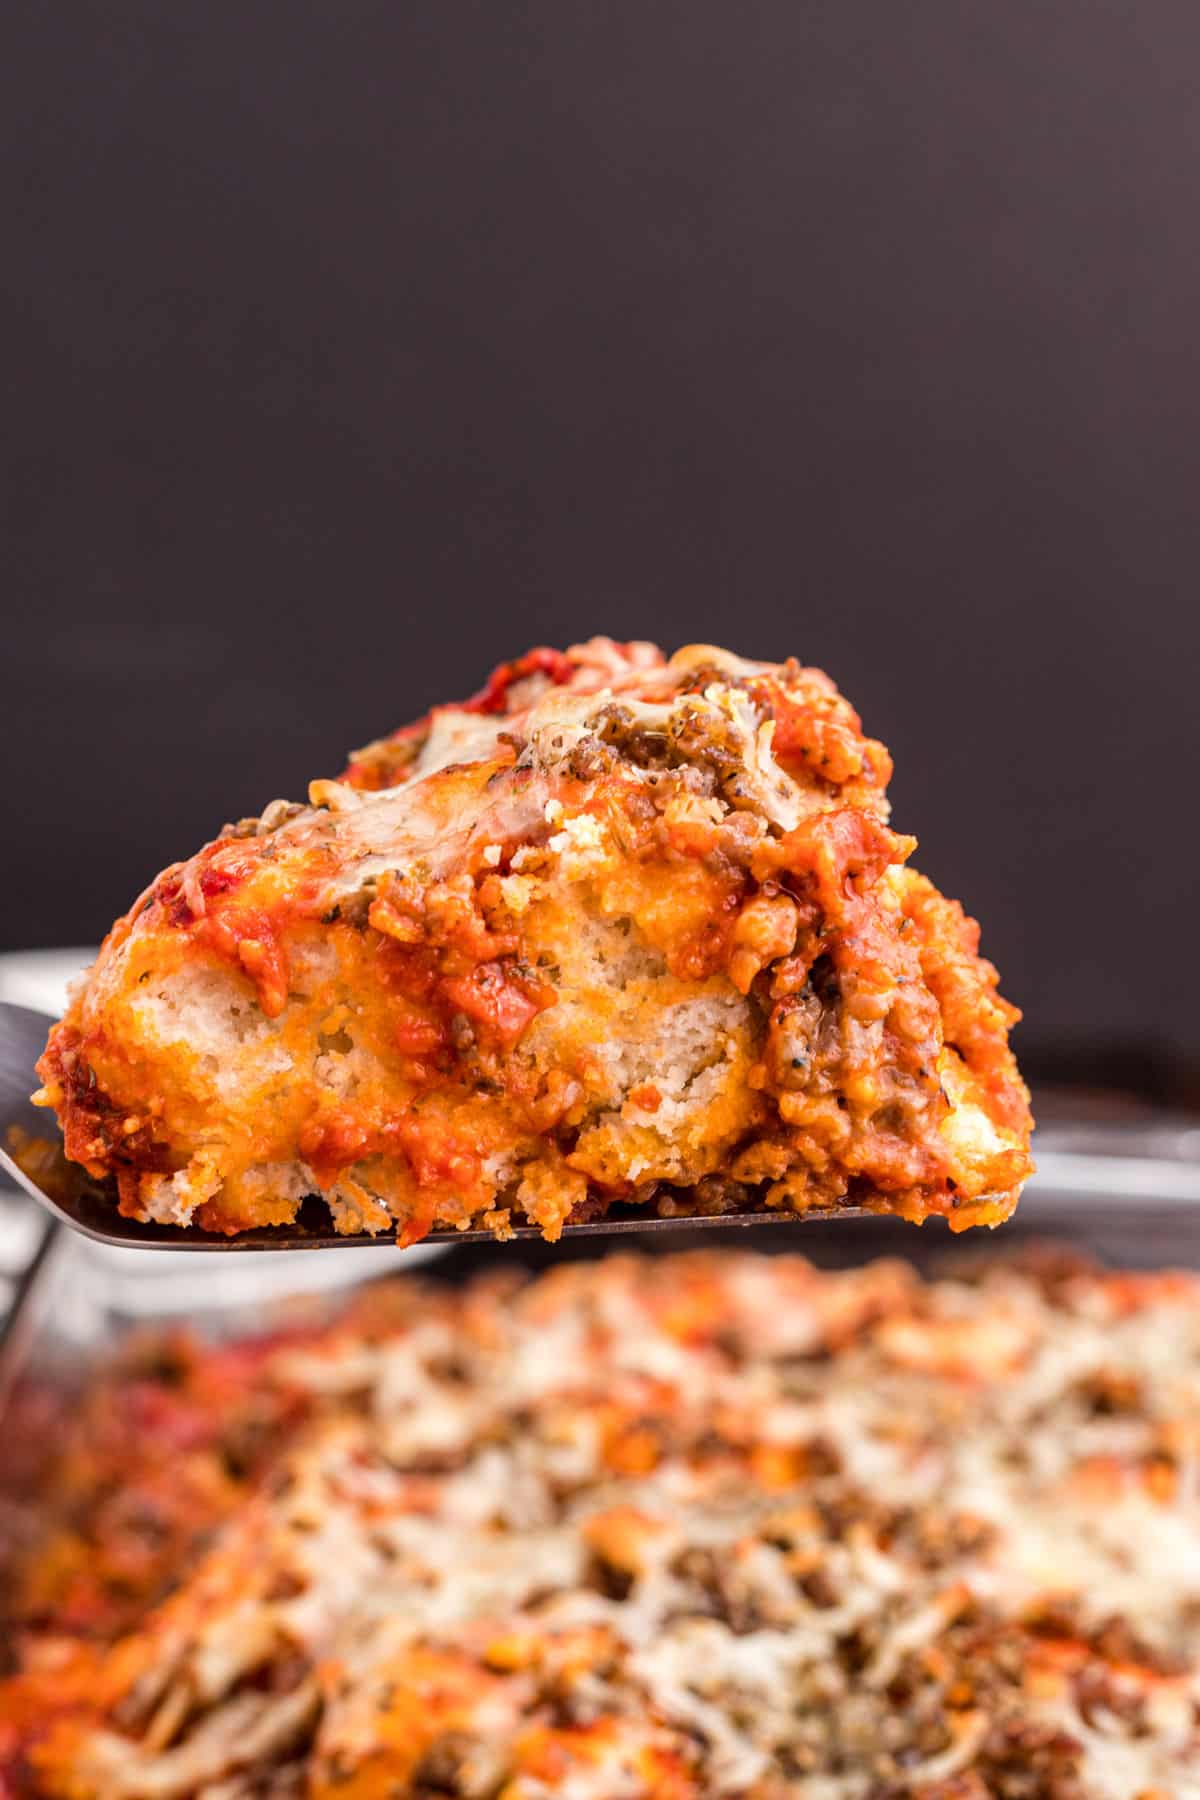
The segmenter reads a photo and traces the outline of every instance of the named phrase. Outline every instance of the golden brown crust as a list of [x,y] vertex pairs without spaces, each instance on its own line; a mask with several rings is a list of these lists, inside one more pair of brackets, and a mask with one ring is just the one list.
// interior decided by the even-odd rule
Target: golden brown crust
[[162,875],[110,934],[95,970],[51,1038],[40,1070],[72,1158],[117,1182],[123,1212],[231,1231],[292,1219],[305,1192],[321,1191],[344,1230],[398,1227],[405,1243],[438,1226],[532,1220],[553,1237],[565,1221],[633,1202],[677,1213],[726,1201],[797,1209],[858,1203],[961,1225],[1003,1219],[1029,1170],[1029,1103],[1006,1040],[1017,1011],[1000,1000],[973,923],[905,865],[915,844],[886,825],[889,758],[819,670],[748,663],[706,646],[664,660],[652,646],[594,642],[567,653],[536,651],[497,672],[480,694],[356,755],[341,783],[314,782],[310,808],[276,804]]

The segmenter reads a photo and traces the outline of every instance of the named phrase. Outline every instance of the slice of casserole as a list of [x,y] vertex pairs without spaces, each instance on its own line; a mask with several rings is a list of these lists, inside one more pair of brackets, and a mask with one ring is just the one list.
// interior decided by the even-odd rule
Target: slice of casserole
[[964,1226],[1006,1217],[1030,1168],[1028,1098],[1006,1040],[1017,1011],[999,998],[973,922],[905,863],[915,844],[887,827],[890,760],[824,674],[694,645],[666,661],[654,646],[597,640],[564,653],[540,649],[498,670],[480,693],[356,754],[342,779],[313,782],[308,806],[278,801],[159,876],[110,934],[40,1062],[41,1099],[60,1115],[68,1155],[98,1177],[114,1176],[124,1214],[229,1233],[292,1220],[305,1195],[322,1194],[342,1231],[397,1231],[406,1244],[437,1227],[536,1225],[549,1237],[620,1202],[672,1213],[859,1205]]

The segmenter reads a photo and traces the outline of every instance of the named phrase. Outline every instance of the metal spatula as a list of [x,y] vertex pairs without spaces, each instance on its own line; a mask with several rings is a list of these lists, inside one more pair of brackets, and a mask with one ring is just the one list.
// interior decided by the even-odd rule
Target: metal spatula
[[[44,1013],[0,1001],[0,1168],[62,1223],[99,1242],[128,1247],[210,1251],[289,1250],[377,1246],[395,1249],[395,1233],[341,1235],[333,1230],[324,1204],[313,1202],[311,1226],[302,1218],[290,1226],[253,1228],[232,1237],[172,1225],[131,1221],[118,1213],[114,1188],[90,1180],[83,1171],[62,1159],[40,1184],[9,1153],[14,1130],[34,1139],[59,1141],[54,1115],[31,1104],[29,1097],[39,1083],[34,1067],[45,1046],[50,1019]],[[774,1210],[659,1218],[646,1208],[617,1208],[602,1220],[564,1226],[564,1236],[676,1230],[694,1232],[697,1228],[788,1224],[874,1215],[856,1207],[796,1214]],[[429,1233],[424,1243],[451,1242],[490,1236],[489,1232],[442,1229]],[[537,1226],[517,1226],[514,1235],[522,1239],[542,1236]]]

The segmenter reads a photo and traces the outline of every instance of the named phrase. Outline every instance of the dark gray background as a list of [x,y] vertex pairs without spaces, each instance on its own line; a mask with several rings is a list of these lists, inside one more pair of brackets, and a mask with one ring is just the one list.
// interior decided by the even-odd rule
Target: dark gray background
[[601,631],[799,656],[829,668],[897,756],[896,822],[921,836],[920,865],[985,918],[985,943],[1029,1017],[1022,1040],[1038,1066],[1132,1046],[1200,1056],[1195,813],[1200,265],[1195,1],[863,0],[641,0],[628,4],[327,0],[62,0],[6,7],[0,60],[6,655],[0,947],[93,939],[152,873],[234,816],[338,767],[345,749],[476,683],[500,656]]

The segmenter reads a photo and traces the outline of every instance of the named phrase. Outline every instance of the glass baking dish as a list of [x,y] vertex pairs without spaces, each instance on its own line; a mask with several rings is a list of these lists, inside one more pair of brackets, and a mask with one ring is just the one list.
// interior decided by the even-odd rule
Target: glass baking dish
[[[561,1260],[638,1250],[650,1255],[662,1253],[653,1235],[632,1231],[621,1239],[576,1239],[558,1246],[526,1241],[500,1245],[489,1240],[397,1252],[394,1260],[370,1249],[282,1258],[264,1253],[217,1259],[103,1247],[59,1226],[44,1228],[36,1208],[7,1192],[0,1199],[0,1439],[8,1452],[0,1462],[0,1567],[36,1526],[38,1481],[82,1384],[133,1330],[187,1326],[207,1338],[220,1339],[328,1317],[362,1281],[417,1271],[453,1282],[501,1261],[537,1269]],[[1038,1169],[1014,1217],[994,1234],[976,1230],[956,1237],[934,1220],[921,1229],[889,1218],[815,1223],[803,1229],[703,1230],[671,1236],[671,1249],[752,1246],[763,1253],[799,1252],[821,1267],[845,1267],[877,1257],[902,1257],[927,1274],[955,1259],[1000,1256],[1045,1239],[1118,1268],[1200,1268],[1200,1120],[1152,1112],[1131,1119],[1105,1122],[1061,1120],[1038,1131]]]
[[[214,1340],[328,1316],[360,1281],[413,1271],[454,1283],[484,1268],[514,1263],[533,1268],[633,1249],[659,1254],[654,1235],[632,1232],[623,1244],[585,1238],[565,1244],[468,1242],[439,1252],[342,1252],[339,1256],[210,1258],[106,1249],[59,1227],[44,1232],[37,1253],[20,1279],[0,1346],[0,1575],[0,1618],[4,1611],[4,1576],[42,1531],[48,1470],[69,1424],[79,1390],[133,1332],[186,1325]],[[699,1230],[671,1238],[671,1249],[731,1244],[767,1255],[791,1251],[829,1268],[885,1256],[904,1258],[926,1273],[957,1259],[1007,1256],[1041,1240],[1116,1267],[1200,1267],[1200,1123],[1158,1115],[1136,1121],[1106,1124],[1059,1122],[1039,1134],[1039,1169],[1014,1219],[994,1235],[977,1230],[957,1237],[935,1222],[921,1229],[887,1218],[815,1224],[806,1229]]]
[[[35,1258],[41,1220],[22,1200],[5,1194],[0,1219],[0,1315],[11,1302],[0,1332],[0,1428],[11,1443],[10,1414],[32,1382],[69,1392],[135,1327],[190,1325],[202,1334],[222,1337],[269,1328],[288,1316],[327,1316],[357,1283],[435,1266],[439,1278],[453,1281],[500,1261],[540,1268],[566,1257],[590,1257],[632,1249],[659,1254],[655,1237],[632,1230],[620,1239],[576,1239],[556,1247],[528,1241],[500,1245],[485,1239],[447,1248],[417,1247],[388,1257],[371,1249],[283,1258],[262,1253],[222,1259],[108,1248],[58,1226],[44,1233]],[[732,1243],[768,1254],[791,1251],[825,1267],[843,1267],[879,1256],[901,1256],[926,1273],[954,1258],[1004,1255],[1046,1238],[1114,1267],[1200,1267],[1200,1119],[1150,1111],[1127,1121],[1058,1121],[1039,1130],[1035,1147],[1039,1166],[1014,1217],[994,1234],[977,1230],[956,1237],[934,1220],[921,1229],[887,1218],[814,1223],[803,1229],[705,1230],[671,1235],[670,1250]]]

